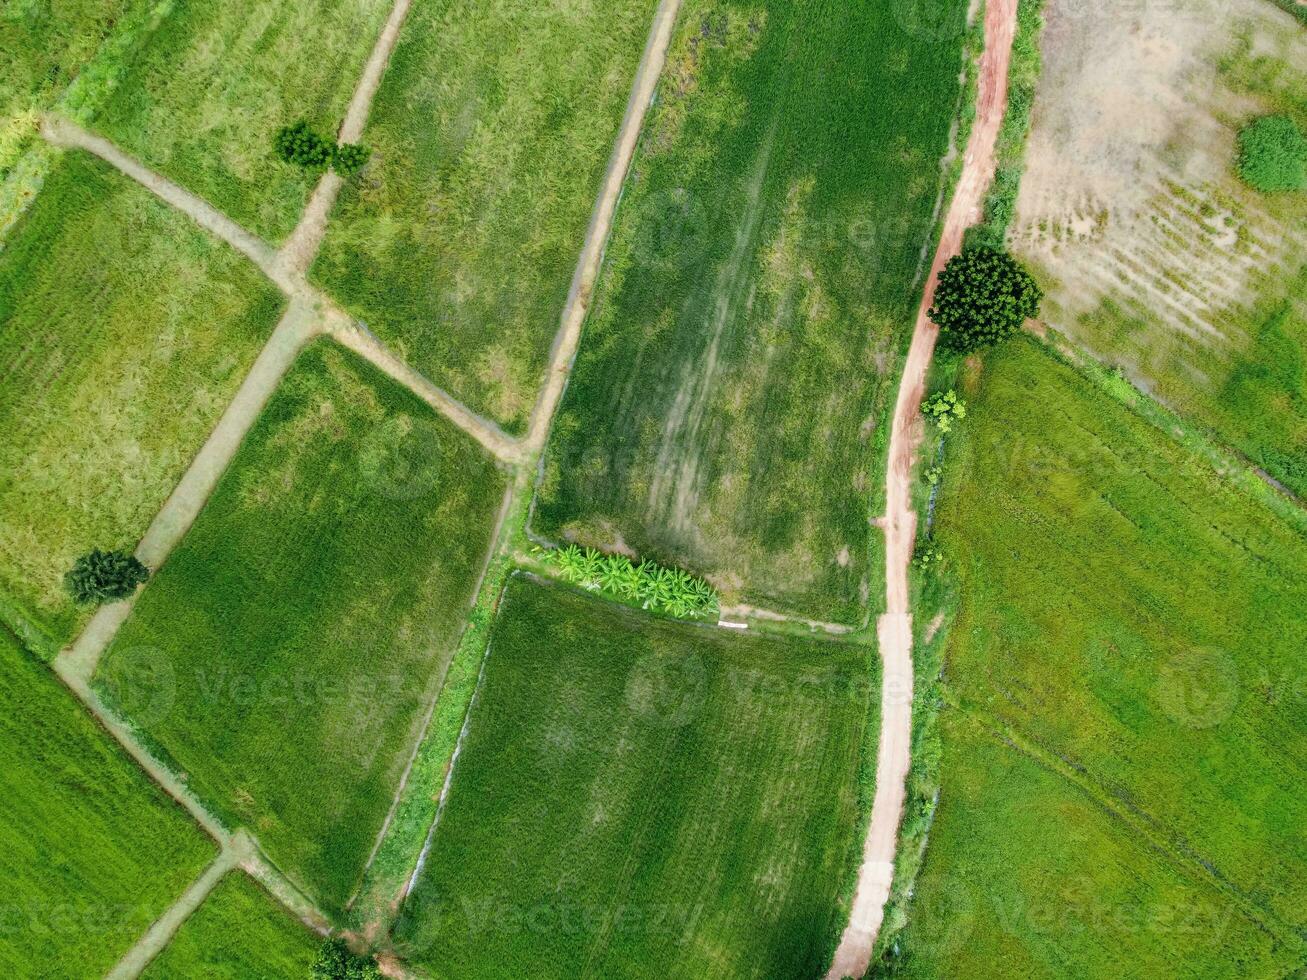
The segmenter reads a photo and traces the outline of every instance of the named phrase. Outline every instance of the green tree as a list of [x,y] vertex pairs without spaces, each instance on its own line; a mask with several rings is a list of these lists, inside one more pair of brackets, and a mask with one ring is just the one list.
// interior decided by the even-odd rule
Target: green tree
[[370,157],[371,152],[369,148],[358,144],[341,144],[336,146],[333,153],[332,164],[335,170],[344,177],[351,177],[358,173],[364,166]]
[[1291,191],[1307,187],[1307,139],[1290,117],[1283,115],[1272,115],[1256,119],[1241,130],[1238,136],[1238,171],[1241,178],[1252,187],[1264,192]]
[[124,551],[107,551],[96,549],[78,558],[64,578],[65,587],[78,605],[91,605],[124,598],[131,595],[137,587],[148,579],[148,569],[133,555]]
[[946,348],[963,353],[993,345],[1020,329],[1025,320],[1037,315],[1042,292],[1028,272],[1007,253],[983,245],[967,249],[950,259],[940,274],[929,316],[941,329],[940,341]]
[[274,138],[274,148],[279,158],[286,162],[310,169],[322,169],[332,162],[334,148],[332,142],[312,130],[306,121],[301,120],[290,126],[284,127],[277,132]]
[[310,970],[311,980],[379,980],[382,976],[373,958],[360,956],[351,952],[343,940],[336,938],[324,941]]

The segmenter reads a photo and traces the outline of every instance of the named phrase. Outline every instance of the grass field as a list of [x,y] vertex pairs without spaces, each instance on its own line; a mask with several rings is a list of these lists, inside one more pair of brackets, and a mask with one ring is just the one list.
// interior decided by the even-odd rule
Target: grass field
[[[130,0],[69,0],[65,2],[36,2],[8,4],[0,14],[0,134],[8,135],[16,117],[25,111],[41,109],[53,102],[92,58],[124,13],[137,4]],[[0,153],[0,164],[8,163]]]
[[945,5],[941,39],[905,32],[894,5],[688,0],[622,203],[573,376],[555,427],[532,527],[550,539],[571,538],[611,551],[625,549],[711,577],[729,602],[741,599],[817,618],[860,622],[869,585],[869,513],[882,437],[877,431],[896,382],[899,349],[913,318],[924,251],[930,242],[949,128],[958,96],[964,3]]
[[0,967],[8,977],[102,976],[164,909],[177,899],[217,850],[177,806],[153,784],[44,667],[20,649],[13,635],[0,626],[0,695],[5,708],[0,717],[0,873],[5,883],[0,908]]
[[175,980],[179,978],[204,978],[208,980],[290,980],[307,976],[322,939],[302,924],[243,872],[230,872],[189,918],[165,948],[142,973],[143,980]]
[[1210,883],[1202,869],[1180,865],[1157,852],[1145,838],[1067,780],[1009,745],[1003,733],[992,731],[958,711],[945,710],[943,776],[940,806],[912,903],[901,976],[915,978],[1005,977],[1276,978],[1288,976],[1296,959]]
[[279,313],[282,300],[253,267],[143,190],[86,155],[67,154],[0,253],[0,549],[0,614],[33,648],[48,656],[71,637],[81,619],[63,592],[61,577],[77,555],[95,547],[134,547],[229,400]]
[[870,650],[822,641],[734,635],[711,627],[673,623],[519,575],[511,580],[492,634],[485,672],[426,864],[394,935],[413,963],[437,976],[781,977],[818,975],[847,913],[838,901],[856,862],[861,791],[869,801],[875,725],[875,673]]
[[[1304,956],[1307,900],[1307,800],[1300,791],[1307,774],[1307,688],[1301,656],[1307,637],[1301,610],[1307,607],[1307,519],[1290,507],[1268,507],[1271,491],[1247,492],[1033,343],[1022,339],[988,358],[960,437],[949,448],[936,532],[960,582],[961,607],[948,639],[947,680],[955,698],[1004,733],[1000,743],[961,737],[944,766],[945,791],[926,862],[941,872],[967,876],[995,901],[1038,908],[1052,881],[1082,879],[1083,902],[1122,917],[1122,926],[1101,924],[1076,940],[1038,934],[1045,927],[1030,920],[1003,927],[1008,939],[979,931],[957,955],[985,958],[998,942],[1013,942],[1042,965],[1032,975],[1057,974],[1057,956],[1069,957],[1076,974],[1097,975],[1089,963],[1115,964],[1124,951],[1102,946],[1151,941],[1147,933],[1128,930],[1164,907],[1188,908],[1184,894],[1199,886],[1236,921],[1253,920],[1263,934],[1220,949],[1178,934],[1153,953],[1169,958],[1165,975],[1238,975],[1241,955],[1269,964],[1267,937],[1275,938],[1274,960]],[[1008,774],[1018,762],[1002,741],[1022,741],[1076,786],[1053,788],[1046,773]],[[1108,812],[1091,844],[1104,858],[1095,862],[1059,836],[1097,806]],[[1156,891],[1159,857],[1178,885]],[[940,976],[967,975],[957,962],[944,961]],[[996,809],[980,817],[978,798]]]
[[318,176],[275,159],[272,147],[274,133],[281,127],[305,118],[323,135],[334,136],[364,64],[390,8],[389,0],[320,0],[291,4],[260,0],[254,3],[179,3],[131,61],[115,93],[96,120],[95,128],[133,155],[219,208],[247,228],[275,242],[291,232]]
[[306,351],[285,379],[188,535],[145,591],[101,664],[96,683],[188,777],[190,786],[232,824],[249,825],[273,860],[331,912],[344,906],[362,870],[397,788],[430,698],[457,641],[486,553],[503,492],[503,478],[476,444],[352,355],[322,340]]
[[[1235,176],[1236,134],[1251,118],[1270,113],[1287,113],[1307,129],[1307,38],[1300,25],[1262,0],[1194,0],[1182,13],[1147,4],[1129,13],[1062,0],[1048,0],[1051,16],[1065,25],[1048,38],[1030,143],[1029,165],[1013,230],[1014,248],[1035,267],[1048,295],[1041,317],[1236,450],[1301,497],[1307,497],[1307,193],[1261,194]],[[1174,53],[1159,61],[1158,43]],[[1118,134],[1111,141],[1100,138],[1104,128]]]
[[653,15],[655,0],[610,0],[604,3],[436,0],[413,7],[374,105],[365,138],[376,154],[363,178],[343,191],[312,276],[420,370],[464,402],[520,433],[532,405]]

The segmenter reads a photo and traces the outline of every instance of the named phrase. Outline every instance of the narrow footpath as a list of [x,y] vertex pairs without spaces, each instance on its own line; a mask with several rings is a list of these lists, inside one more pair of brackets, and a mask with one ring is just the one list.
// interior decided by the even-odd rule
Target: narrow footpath
[[981,56],[975,121],[967,144],[962,171],[947,215],[920,305],[893,415],[886,480],[886,513],[882,523],[886,537],[886,607],[877,624],[883,679],[875,796],[849,923],[844,930],[826,980],[863,976],[867,971],[890,891],[910,761],[912,694],[913,690],[912,627],[908,573],[915,545],[916,516],[911,503],[912,468],[922,435],[920,409],[938,330],[928,316],[940,270],[961,248],[964,232],[981,218],[984,197],[994,175],[996,139],[1006,107],[1008,70],[1016,23],[1017,0],[985,0],[984,50]]

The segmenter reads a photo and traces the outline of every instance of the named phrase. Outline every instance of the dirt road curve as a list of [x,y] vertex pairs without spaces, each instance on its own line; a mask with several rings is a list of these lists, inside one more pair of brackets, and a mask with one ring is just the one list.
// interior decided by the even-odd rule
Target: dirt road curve
[[1008,68],[1016,20],[1016,0],[987,0],[984,25],[985,45],[980,65],[977,112],[966,150],[962,172],[946,218],[917,317],[892,420],[886,490],[887,510],[882,523],[886,534],[886,610],[878,622],[878,637],[883,669],[882,710],[876,782],[872,813],[850,919],[833,960],[827,980],[862,976],[866,972],[890,890],[910,756],[912,681],[912,635],[907,574],[915,543],[916,516],[911,507],[911,468],[921,437],[919,412],[938,329],[926,317],[941,267],[960,250],[964,231],[979,219],[984,196],[995,170],[994,146],[1006,105]]

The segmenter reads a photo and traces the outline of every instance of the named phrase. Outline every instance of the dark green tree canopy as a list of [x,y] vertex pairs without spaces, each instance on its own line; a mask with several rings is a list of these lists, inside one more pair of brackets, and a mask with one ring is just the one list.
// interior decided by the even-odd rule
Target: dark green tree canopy
[[311,980],[381,980],[381,974],[372,958],[360,956],[351,952],[343,940],[336,938],[325,940],[310,970]]
[[1264,192],[1290,191],[1307,187],[1307,139],[1292,119],[1284,115],[1272,115],[1256,119],[1241,130],[1238,137],[1239,152],[1238,169],[1241,178],[1252,187]]
[[334,148],[333,161],[333,167],[342,177],[349,177],[358,173],[368,161],[371,151],[367,147],[357,144],[341,144]]
[[312,130],[306,121],[301,120],[293,125],[281,128],[274,137],[274,147],[279,158],[289,163],[311,169],[323,169],[331,163],[334,147],[332,142]]
[[933,304],[927,314],[941,329],[940,341],[946,348],[963,353],[993,345],[1020,329],[1025,320],[1037,314],[1042,292],[1028,272],[1007,253],[983,245],[967,249],[950,259],[940,274]]
[[135,556],[124,551],[106,551],[95,549],[77,559],[72,569],[65,576],[65,585],[75,602],[80,605],[90,605],[124,598],[132,594],[136,587],[146,581],[149,574],[148,570]]

